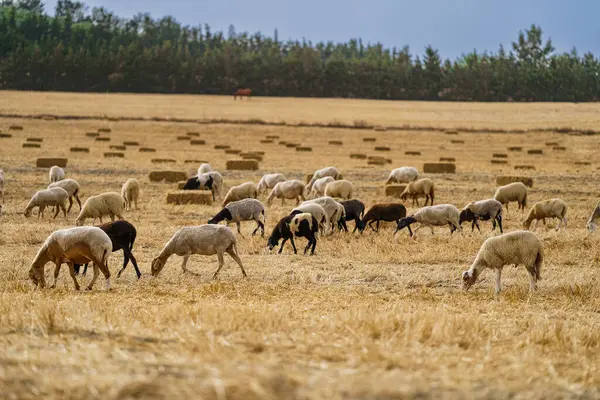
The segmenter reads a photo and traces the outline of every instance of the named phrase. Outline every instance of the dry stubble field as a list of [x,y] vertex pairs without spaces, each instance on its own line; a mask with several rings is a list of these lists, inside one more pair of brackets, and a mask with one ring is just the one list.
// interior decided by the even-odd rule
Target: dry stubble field
[[[84,121],[1,118],[0,131],[11,132],[13,138],[0,138],[0,167],[6,171],[6,203],[0,221],[0,391],[2,398],[166,398],[175,396],[212,399],[291,398],[389,399],[398,398],[597,398],[600,394],[600,295],[598,275],[598,235],[588,235],[584,225],[598,198],[600,155],[598,138],[554,133],[501,134],[388,131],[103,120]],[[192,257],[188,266],[202,276],[181,275],[181,259],[174,255],[158,278],[149,278],[149,263],[175,231],[183,226],[204,223],[220,206],[169,206],[164,199],[175,184],[150,183],[147,172],[165,167],[152,164],[150,158],[172,158],[182,161],[168,167],[186,172],[198,165],[182,163],[187,159],[207,160],[224,175],[226,188],[248,180],[256,182],[264,172],[282,172],[289,178],[304,178],[305,173],[333,164],[357,186],[356,197],[368,206],[386,200],[383,183],[392,167],[435,161],[442,156],[457,157],[457,175],[429,175],[436,183],[436,203],[452,203],[460,208],[470,201],[493,196],[496,175],[514,174],[513,165],[528,164],[537,168],[525,174],[536,178],[528,203],[559,196],[569,203],[569,229],[558,233],[546,227],[538,230],[547,250],[539,290],[530,296],[525,268],[506,268],[503,277],[504,291],[497,299],[493,294],[493,273],[485,271],[480,282],[467,292],[460,290],[460,275],[469,265],[483,240],[491,234],[489,222],[482,225],[483,234],[449,235],[448,229],[424,230],[415,243],[404,232],[393,239],[391,225],[378,234],[336,234],[319,240],[316,257],[293,256],[287,246],[283,255],[270,254],[265,250],[266,238],[249,238],[252,222],[242,226],[246,237],[237,239],[239,251],[250,278],[244,279],[230,257],[217,282],[210,279],[216,267],[216,257]],[[568,126],[591,129],[600,119],[599,105],[534,105],[428,104],[337,100],[255,99],[240,102],[224,97],[40,94],[2,93],[0,113],[170,117],[183,109],[187,118],[248,118],[255,109],[261,117],[294,118],[294,104],[302,121],[313,112],[316,120],[385,120],[387,124],[403,123],[414,109],[415,119],[431,126],[497,128]],[[26,274],[38,247],[54,229],[73,226],[77,211],[56,220],[23,217],[22,211],[31,195],[48,184],[47,169],[34,168],[39,156],[68,156],[67,176],[80,181],[83,199],[108,190],[118,191],[126,178],[135,177],[142,182],[141,209],[125,215],[139,230],[134,252],[144,275],[138,282],[130,265],[120,280],[114,276],[122,261],[121,251],[110,256],[114,287],[107,292],[101,279],[92,292],[75,292],[64,268],[56,289],[34,290]],[[267,151],[259,172],[226,172],[225,160],[236,158],[212,147],[224,143],[238,149]],[[127,147],[125,159],[102,158],[110,144],[120,144],[125,140],[138,140],[141,146],[157,147],[157,153],[140,153],[136,147]],[[349,159],[351,151],[375,156],[374,145],[388,145],[393,150],[382,154],[394,161],[386,166],[367,166],[365,160]],[[278,145],[259,143],[267,134],[313,147],[309,154]],[[267,233],[293,206],[276,201],[267,211]],[[190,131],[198,132],[208,145],[192,147],[174,139]],[[517,230],[523,217],[513,205],[505,218],[507,230]],[[110,126],[110,142],[96,142],[84,133]],[[22,149],[27,136],[43,138],[42,149]],[[508,165],[491,165],[492,153],[508,153]],[[90,154],[68,153],[72,146],[90,147]],[[554,151],[544,142],[559,142],[567,151]],[[544,148],[544,155],[526,155],[529,148]],[[523,153],[506,152],[507,146],[523,146]],[[404,156],[406,150],[421,150],[421,156]],[[10,125],[23,125],[23,131],[9,131]],[[343,140],[343,146],[328,145],[329,140]],[[376,137],[376,143],[363,143],[363,137]],[[574,165],[587,160],[591,165]]]

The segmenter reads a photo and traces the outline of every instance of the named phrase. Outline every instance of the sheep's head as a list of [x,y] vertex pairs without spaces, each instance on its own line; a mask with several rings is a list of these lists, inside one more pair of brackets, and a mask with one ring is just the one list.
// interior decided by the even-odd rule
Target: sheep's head
[[26,208],[24,212],[24,216],[28,218],[31,216],[32,208],[28,208],[30,207]]
[[461,226],[463,222],[470,222],[474,220],[475,219],[475,215],[474,214],[470,209],[466,208],[462,210],[461,211],[459,215],[459,223]]
[[596,223],[592,222],[590,222],[587,224],[587,228],[590,233],[594,232],[595,231],[597,227]]
[[411,217],[401,218],[397,223],[397,231],[398,231],[407,227],[411,224],[416,222],[415,218]]
[[359,232],[361,232],[362,233],[366,227],[366,222],[362,221],[364,220],[358,220],[356,224],[358,228]]
[[37,275],[39,275],[38,271],[32,266],[29,271],[29,277],[35,286],[39,286],[37,285],[41,283],[41,277]]
[[463,272],[462,277],[462,286],[464,290],[467,290],[476,282],[477,278],[477,274],[475,270],[468,270]]
[[268,246],[269,250],[273,250],[273,248],[277,247],[280,241],[272,236],[268,238],[267,248]]
[[166,263],[162,260],[158,258],[154,258],[151,264],[151,272],[152,276],[154,276],[158,275],[163,268],[165,264]]
[[530,228],[531,224],[531,220],[527,220],[523,221],[522,225],[524,229],[528,230]]

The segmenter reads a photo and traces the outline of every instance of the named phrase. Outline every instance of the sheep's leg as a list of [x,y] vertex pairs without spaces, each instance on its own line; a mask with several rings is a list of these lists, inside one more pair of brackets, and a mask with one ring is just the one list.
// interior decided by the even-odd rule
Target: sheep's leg
[[567,226],[567,223],[568,221],[566,217],[563,217],[563,226],[566,230]]
[[[102,262],[99,266],[99,268],[102,272],[106,280],[106,290],[110,290],[111,288],[110,277],[111,275],[108,266],[108,264],[102,264]],[[97,262],[94,262],[94,266],[96,263]]]
[[44,212],[45,206],[40,206],[39,209],[38,214],[38,218],[40,218],[40,214],[42,219],[44,218]]
[[77,193],[76,194],[75,192],[74,197],[76,200],[79,206],[81,212],[82,205]]
[[70,195],[68,199],[69,201],[69,206],[67,212],[70,212],[71,209],[73,204],[73,197],[71,196]]
[[376,231],[375,230],[372,225],[372,224],[376,222],[377,221],[373,220],[369,222],[368,225],[372,230],[372,231]]
[[537,228],[539,220],[535,219],[537,220],[535,221],[533,230],[534,232]]
[[413,232],[409,224],[407,227],[409,232],[409,236],[411,237],[413,236]]
[[314,255],[317,243],[317,239],[315,235],[313,233],[313,239],[312,244],[311,255]]
[[244,237],[243,234],[242,235],[240,228],[241,230],[241,223],[238,221],[234,222],[236,223],[238,235],[239,233],[242,238]]
[[187,268],[187,264],[188,260],[191,255],[192,254],[188,254],[183,256],[183,260],[182,265],[183,272],[190,273],[190,274],[198,276],[199,274],[194,273],[188,270]]
[[536,266],[534,265],[532,266],[527,268],[529,274],[530,282],[530,292],[537,290],[537,285],[536,270]]
[[[130,249],[124,249],[124,252],[126,252],[127,256],[131,261],[132,265],[133,265],[138,279],[142,278],[141,277],[141,273],[138,267],[137,262]],[[128,264],[125,264],[124,268]]]
[[[474,223],[477,228],[479,233],[481,233],[481,230],[477,220],[475,220]],[[472,230],[473,232],[473,229]]]
[[87,271],[88,267],[88,263],[87,262],[84,266],[83,273],[82,271],[82,276],[84,276],[85,278]]
[[237,253],[236,250],[233,245],[229,245],[231,246],[226,250],[229,255],[233,258],[240,267],[242,273],[244,277],[247,277],[247,275],[244,269],[242,262]]
[[424,225],[420,224],[414,231],[412,237],[415,241],[417,238],[417,233],[419,229]]
[[222,268],[224,264],[224,262],[223,253],[219,252],[217,254],[219,263],[218,267],[216,271],[213,275],[213,279],[217,279],[216,278]]
[[502,220],[501,214],[497,215],[496,217],[501,234],[503,233]]
[[279,250],[278,253],[279,254],[281,254],[283,250],[284,245],[288,239],[286,238],[284,238],[281,245]]
[[495,294],[498,295],[501,291],[501,275],[502,269],[500,268],[498,268],[494,271],[496,272],[495,281]]
[[[430,226],[430,230],[432,235],[434,235],[434,230],[433,226]],[[452,229],[451,232],[452,234]]]
[[52,289],[56,287],[56,285],[58,278],[59,274],[62,264],[61,262],[56,262],[58,263],[55,263],[54,277],[54,281],[52,285],[49,287]]
[[378,234],[380,225],[380,220],[378,218],[376,225],[376,231]]
[[294,254],[297,254],[297,249],[294,242],[293,235],[290,239],[290,241],[292,245],[294,252]]
[[563,222],[561,218],[557,218],[559,219],[559,221],[555,229],[557,231],[559,230],[561,225],[562,225],[562,221]]
[[93,266],[93,275],[92,279],[86,289],[91,291],[99,274],[99,270],[98,266],[94,261]]
[[67,217],[67,213],[66,208],[64,204],[61,204],[60,206],[63,211],[64,216],[65,218]]
[[[56,219],[57,215],[58,215],[60,210],[59,206],[56,206],[55,209],[55,213],[53,219]],[[66,218],[66,215],[65,216]]]
[[75,286],[75,290],[79,291],[80,289],[80,287],[76,278],[75,273],[74,264],[72,263],[68,263],[70,276],[73,280]]

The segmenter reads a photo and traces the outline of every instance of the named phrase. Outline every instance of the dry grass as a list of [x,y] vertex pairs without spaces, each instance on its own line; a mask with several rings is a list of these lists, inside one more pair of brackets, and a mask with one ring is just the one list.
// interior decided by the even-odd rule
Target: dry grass
[[[0,166],[6,173],[6,201],[0,221],[0,392],[3,398],[157,398],[256,399],[551,398],[598,398],[600,337],[599,234],[588,235],[584,225],[598,199],[600,142],[592,136],[573,136],[550,132],[517,134],[460,133],[466,144],[445,149],[449,139],[443,132],[369,131],[370,135],[393,149],[386,154],[399,165],[369,166],[347,154],[365,152],[364,131],[330,128],[125,121],[30,120],[1,118],[0,131],[19,123],[25,129],[0,143]],[[391,223],[378,234],[337,234],[319,239],[316,257],[292,256],[287,244],[283,255],[268,254],[263,238],[250,236],[254,223],[243,223],[237,246],[249,276],[246,280],[229,257],[217,282],[210,279],[217,266],[216,257],[192,256],[187,266],[201,276],[181,275],[181,258],[174,255],[158,278],[149,278],[149,264],[172,234],[181,227],[204,223],[220,209],[219,200],[211,206],[165,204],[166,195],[178,185],[149,181],[153,154],[135,151],[121,159],[102,158],[109,145],[91,140],[82,134],[109,124],[114,143],[132,139],[159,149],[160,156],[178,160],[172,169],[185,171],[183,160],[199,158],[198,150],[175,141],[182,132],[195,131],[246,151],[259,148],[267,152],[257,171],[226,171],[224,152],[205,146],[201,156],[225,176],[225,189],[248,180],[256,182],[264,172],[280,172],[295,180],[323,166],[335,165],[355,186],[355,196],[367,205],[386,201],[384,183],[391,168],[408,163],[403,151],[419,136],[418,146],[428,161],[456,157],[457,174],[429,175],[436,183],[436,202],[459,206],[494,195],[497,166],[489,164],[493,153],[504,153],[509,145],[530,149],[548,141],[560,142],[568,150],[554,153],[523,174],[536,178],[529,195],[529,203],[557,196],[569,203],[569,229],[558,233],[545,226],[538,231],[547,252],[539,290],[530,296],[525,268],[504,268],[502,296],[493,297],[493,273],[485,271],[480,282],[467,292],[460,291],[460,277],[491,230],[489,222],[482,223],[483,234],[450,235],[446,228],[437,228],[434,237],[426,229],[415,243],[403,232],[394,239]],[[404,118],[447,127],[502,122],[516,129],[545,123],[577,127],[596,124],[598,105],[476,104],[432,104],[346,100],[252,99],[240,102],[224,97],[101,95],[7,93],[1,111],[29,113],[133,114],[167,116],[204,110],[228,116],[265,118],[267,114],[307,120],[341,114],[379,124]],[[65,174],[81,183],[81,199],[106,191],[119,191],[124,180],[135,176],[142,184],[139,210],[125,213],[139,231],[134,250],[144,277],[136,282],[131,266],[116,280],[122,252],[110,256],[113,290],[106,292],[100,279],[94,291],[76,293],[64,266],[56,289],[33,290],[27,276],[28,266],[42,242],[53,230],[74,225],[76,211],[64,219],[27,219],[21,214],[32,193],[47,186],[47,169],[34,169],[36,150],[21,149],[24,136],[43,137],[43,154],[69,158]],[[313,147],[311,154],[259,142],[267,135]],[[277,202],[267,209],[267,236],[277,220],[294,207]],[[505,217],[506,230],[517,230],[523,217],[513,205]],[[511,152],[511,164],[531,165],[530,155]],[[90,148],[90,154],[68,152],[74,146]],[[329,140],[343,140],[344,147],[328,146]],[[594,167],[576,166],[584,159]],[[180,171],[175,182],[188,178]],[[409,214],[417,209],[406,203]]]

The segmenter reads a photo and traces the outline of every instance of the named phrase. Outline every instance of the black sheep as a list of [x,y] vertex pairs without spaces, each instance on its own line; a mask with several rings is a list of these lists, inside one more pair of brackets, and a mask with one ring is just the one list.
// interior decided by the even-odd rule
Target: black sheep
[[[373,231],[378,232],[379,230],[380,221],[391,222],[397,222],[401,219],[406,217],[406,210],[405,206],[399,203],[384,203],[380,204],[376,204],[371,207],[365,215],[361,222],[359,229],[361,232],[366,228],[367,224]],[[376,221],[376,229],[371,225]]]
[[278,254],[282,254],[283,247],[286,241],[290,240],[295,254],[297,254],[297,250],[293,238],[294,236],[299,237],[303,237],[307,239],[308,243],[304,251],[304,255],[312,245],[311,255],[314,255],[317,242],[316,235],[318,232],[318,223],[315,217],[311,215],[311,223],[307,220],[301,220],[299,224],[297,232],[293,233],[290,228],[290,225],[295,216],[301,213],[296,211],[292,214],[281,219],[274,228],[271,235],[268,239],[268,247],[270,251],[279,244],[279,240],[283,239]]
[[[111,240],[114,252],[123,249],[124,260],[122,269],[117,273],[117,277],[119,277],[125,269],[130,259],[134,267],[138,280],[141,276],[141,273],[138,267],[137,262],[132,253],[132,249],[136,238],[137,232],[134,226],[130,223],[124,220],[119,220],[107,223],[97,226],[100,228],[106,233]],[[76,275],[79,275],[80,265],[76,264],[74,266]],[[85,264],[82,275],[85,276],[87,271],[88,264]]]
[[339,202],[344,206],[345,212],[345,218],[342,216],[338,222],[338,229],[341,231],[343,228],[348,233],[348,228],[346,222],[347,221],[355,220],[355,227],[353,233],[361,226],[361,219],[364,215],[365,205],[361,201],[354,199]]

